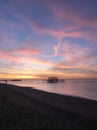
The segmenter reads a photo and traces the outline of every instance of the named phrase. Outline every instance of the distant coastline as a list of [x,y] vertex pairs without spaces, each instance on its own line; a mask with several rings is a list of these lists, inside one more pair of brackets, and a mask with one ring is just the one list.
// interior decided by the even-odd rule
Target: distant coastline
[[9,80],[12,81],[23,81],[20,79],[11,79],[13,80]]

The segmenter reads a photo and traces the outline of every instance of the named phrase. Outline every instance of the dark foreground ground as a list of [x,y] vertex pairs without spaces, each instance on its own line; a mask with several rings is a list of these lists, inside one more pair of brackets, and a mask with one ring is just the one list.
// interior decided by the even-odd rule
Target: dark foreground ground
[[12,85],[0,84],[0,130],[97,130],[97,101],[83,99],[74,97],[58,95],[59,94],[53,94],[45,92],[38,90],[32,89],[28,87],[19,87]]

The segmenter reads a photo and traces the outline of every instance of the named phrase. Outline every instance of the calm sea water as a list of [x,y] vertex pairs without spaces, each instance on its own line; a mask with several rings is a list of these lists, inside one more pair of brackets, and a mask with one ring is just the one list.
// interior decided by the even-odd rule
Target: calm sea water
[[20,85],[20,86],[33,87],[36,89],[42,90],[46,91],[60,94],[65,95],[71,95],[80,97],[84,97],[85,98],[97,100],[97,80],[93,80],[94,79],[90,80],[66,80],[65,82],[53,83],[52,84],[45,82],[47,81],[37,80],[28,80],[16,81],[18,82],[14,81],[10,81],[7,83],[11,84]]

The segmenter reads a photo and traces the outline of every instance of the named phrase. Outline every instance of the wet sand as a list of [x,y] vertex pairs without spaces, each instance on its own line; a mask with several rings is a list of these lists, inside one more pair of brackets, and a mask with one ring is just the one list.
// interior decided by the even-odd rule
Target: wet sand
[[51,93],[46,92],[32,88],[28,87],[21,87],[13,85],[5,84],[0,84],[0,130],[97,130],[97,101],[91,100],[86,99],[82,98],[67,96]]

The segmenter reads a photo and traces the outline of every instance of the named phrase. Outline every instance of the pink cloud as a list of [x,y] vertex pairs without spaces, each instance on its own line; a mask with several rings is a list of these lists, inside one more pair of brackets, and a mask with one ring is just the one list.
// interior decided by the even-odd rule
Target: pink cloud
[[[43,1],[43,5],[47,7],[47,8],[50,12],[52,17],[52,21],[53,19],[56,20],[52,22],[55,22],[61,25],[62,27],[62,29],[56,30],[58,29],[49,28],[41,26],[40,24],[35,22],[35,21],[28,18],[27,17],[27,16],[20,13],[20,12],[18,13],[14,12],[16,17],[21,20],[24,25],[26,25],[26,24],[30,27],[32,28],[32,32],[37,33],[39,35],[48,35],[53,36],[59,38],[67,37],[72,38],[83,38],[87,40],[97,42],[97,40],[93,40],[95,39],[95,32],[83,31],[78,31],[75,29],[79,29],[77,28],[84,26],[88,26],[94,28],[92,27],[97,27],[97,20],[92,20],[90,21],[83,18],[82,20],[76,13],[72,8],[73,7],[68,5],[68,4],[63,8],[60,6],[59,6],[57,2],[55,3],[54,1],[50,2],[52,1],[45,0],[47,1],[41,0]],[[18,4],[18,3],[21,4],[24,3],[22,2],[26,3],[26,1],[20,0],[22,1],[14,2],[11,0],[10,1],[8,6],[10,7],[10,6],[12,7]],[[65,19],[66,19],[70,21],[74,22],[74,25],[66,27],[64,23],[65,22],[61,22]],[[13,27],[17,26],[15,27],[19,26],[19,30],[21,25],[22,28],[22,24],[20,25],[14,24],[16,23],[11,23]],[[10,22],[7,23],[10,24]],[[33,3],[32,1],[31,4]],[[52,6],[51,4],[52,3]]]
[[9,60],[10,58],[10,60],[13,59],[13,56],[12,56],[8,53],[0,50],[0,58],[3,59]]
[[[64,27],[66,26],[62,23],[60,23],[62,27],[61,29],[55,29],[42,26],[38,23],[35,22],[35,21],[25,17],[24,15],[20,14],[17,13],[16,16],[18,18],[23,22],[23,24],[28,26],[33,30],[31,31],[37,34],[37,35],[46,36],[44,35],[49,35],[57,38],[60,39],[64,37],[65,38],[82,38],[88,41],[93,42],[97,42],[96,38],[95,37],[97,34],[97,32],[93,31],[87,31],[89,30],[85,31],[81,30],[79,31],[78,29],[83,26],[88,26],[88,24],[90,28],[91,26],[87,23],[83,24],[85,23],[81,20],[70,14],[70,15],[69,17],[66,13],[66,17],[65,14],[63,12],[61,14],[61,12],[60,10],[56,10],[60,12],[59,13],[59,14],[63,15],[62,14],[63,13],[64,18],[66,18],[70,17],[70,20],[75,22],[75,25]],[[60,19],[62,21],[60,17],[58,16],[59,17],[55,16],[58,14],[57,12],[54,11],[54,17],[57,17],[57,19]]]
[[[55,63],[41,59],[32,57],[29,57],[27,54],[25,57],[25,55],[21,57],[22,56],[15,56],[11,53],[13,52],[8,52],[0,51],[0,59],[7,62],[8,63],[16,64],[18,66],[17,64],[19,64],[19,66],[24,64],[26,66],[24,67],[31,66],[32,66],[33,69],[33,64],[36,64],[36,67],[38,70],[37,65],[42,65],[41,68],[42,66],[45,67],[46,65],[46,69],[48,67],[54,66],[55,64]],[[25,54],[25,52],[24,50],[22,54]],[[34,54],[37,52],[32,53]],[[21,51],[20,52],[21,54]]]
[[60,40],[56,45],[53,46],[54,51],[54,55],[57,56],[58,54],[59,49],[60,49],[61,44]]
[[83,47],[79,45],[74,44],[73,42],[73,44],[66,42],[68,43],[65,42],[62,47],[62,49],[61,47],[64,56],[63,60],[65,60],[69,63],[77,63],[78,61],[83,62],[84,60],[88,60],[90,58],[91,60],[92,57],[90,55],[91,51],[94,51],[90,49],[92,48],[84,47]]
[[13,54],[26,55],[27,56],[40,54],[40,51],[36,50],[31,50],[23,49],[19,49],[17,50],[16,50],[12,52]]
[[[48,7],[52,14],[55,21],[61,21],[65,19],[69,20],[80,26],[86,26],[97,28],[97,23],[96,25],[97,21],[97,17],[95,15],[95,18],[91,20],[86,19],[85,16],[87,17],[91,15],[91,14],[89,15],[90,10],[91,12],[92,13],[93,13],[91,9],[89,9],[91,10],[87,9],[87,6],[85,9],[78,13],[75,6],[75,8],[70,4],[72,3],[66,4],[69,2],[65,2],[64,7],[63,7],[59,5],[58,5],[57,1],[54,5],[54,2],[51,6],[51,1],[46,0],[49,2],[45,2],[45,5]],[[83,7],[81,8],[82,10],[83,8]],[[83,17],[80,16],[84,15],[83,16]],[[79,9],[80,7],[81,7],[80,5]]]
[[[71,69],[72,71],[73,69],[79,71],[77,70],[81,71],[86,70],[84,71],[88,70],[86,71],[90,70],[94,70],[92,69],[96,67],[93,67],[95,66],[95,62],[94,65],[94,66],[92,65],[91,67],[91,64],[92,60],[96,59],[92,56],[91,55],[91,54],[93,51],[94,50],[88,47],[84,48],[86,47],[83,48],[82,46],[74,44],[74,43],[72,44],[68,42],[63,42],[65,43],[61,43],[61,46],[57,54],[57,56],[60,56],[61,54],[62,59],[61,57],[60,63],[56,64],[54,68],[56,71],[70,73],[70,72],[72,73]],[[77,73],[76,71],[75,73]]]
[[93,31],[80,31],[75,29],[80,28],[80,25],[77,24],[76,26],[67,27],[66,30],[63,26],[63,29],[57,30],[56,30],[52,28],[48,28],[39,26],[38,24],[32,21],[28,21],[29,26],[31,26],[32,30],[32,31],[36,31],[34,32],[39,35],[44,35],[42,36],[47,35],[49,35],[55,37],[59,39],[64,38],[81,38],[86,40],[90,42],[96,42],[97,44],[97,40],[95,36],[97,35],[97,32]]

